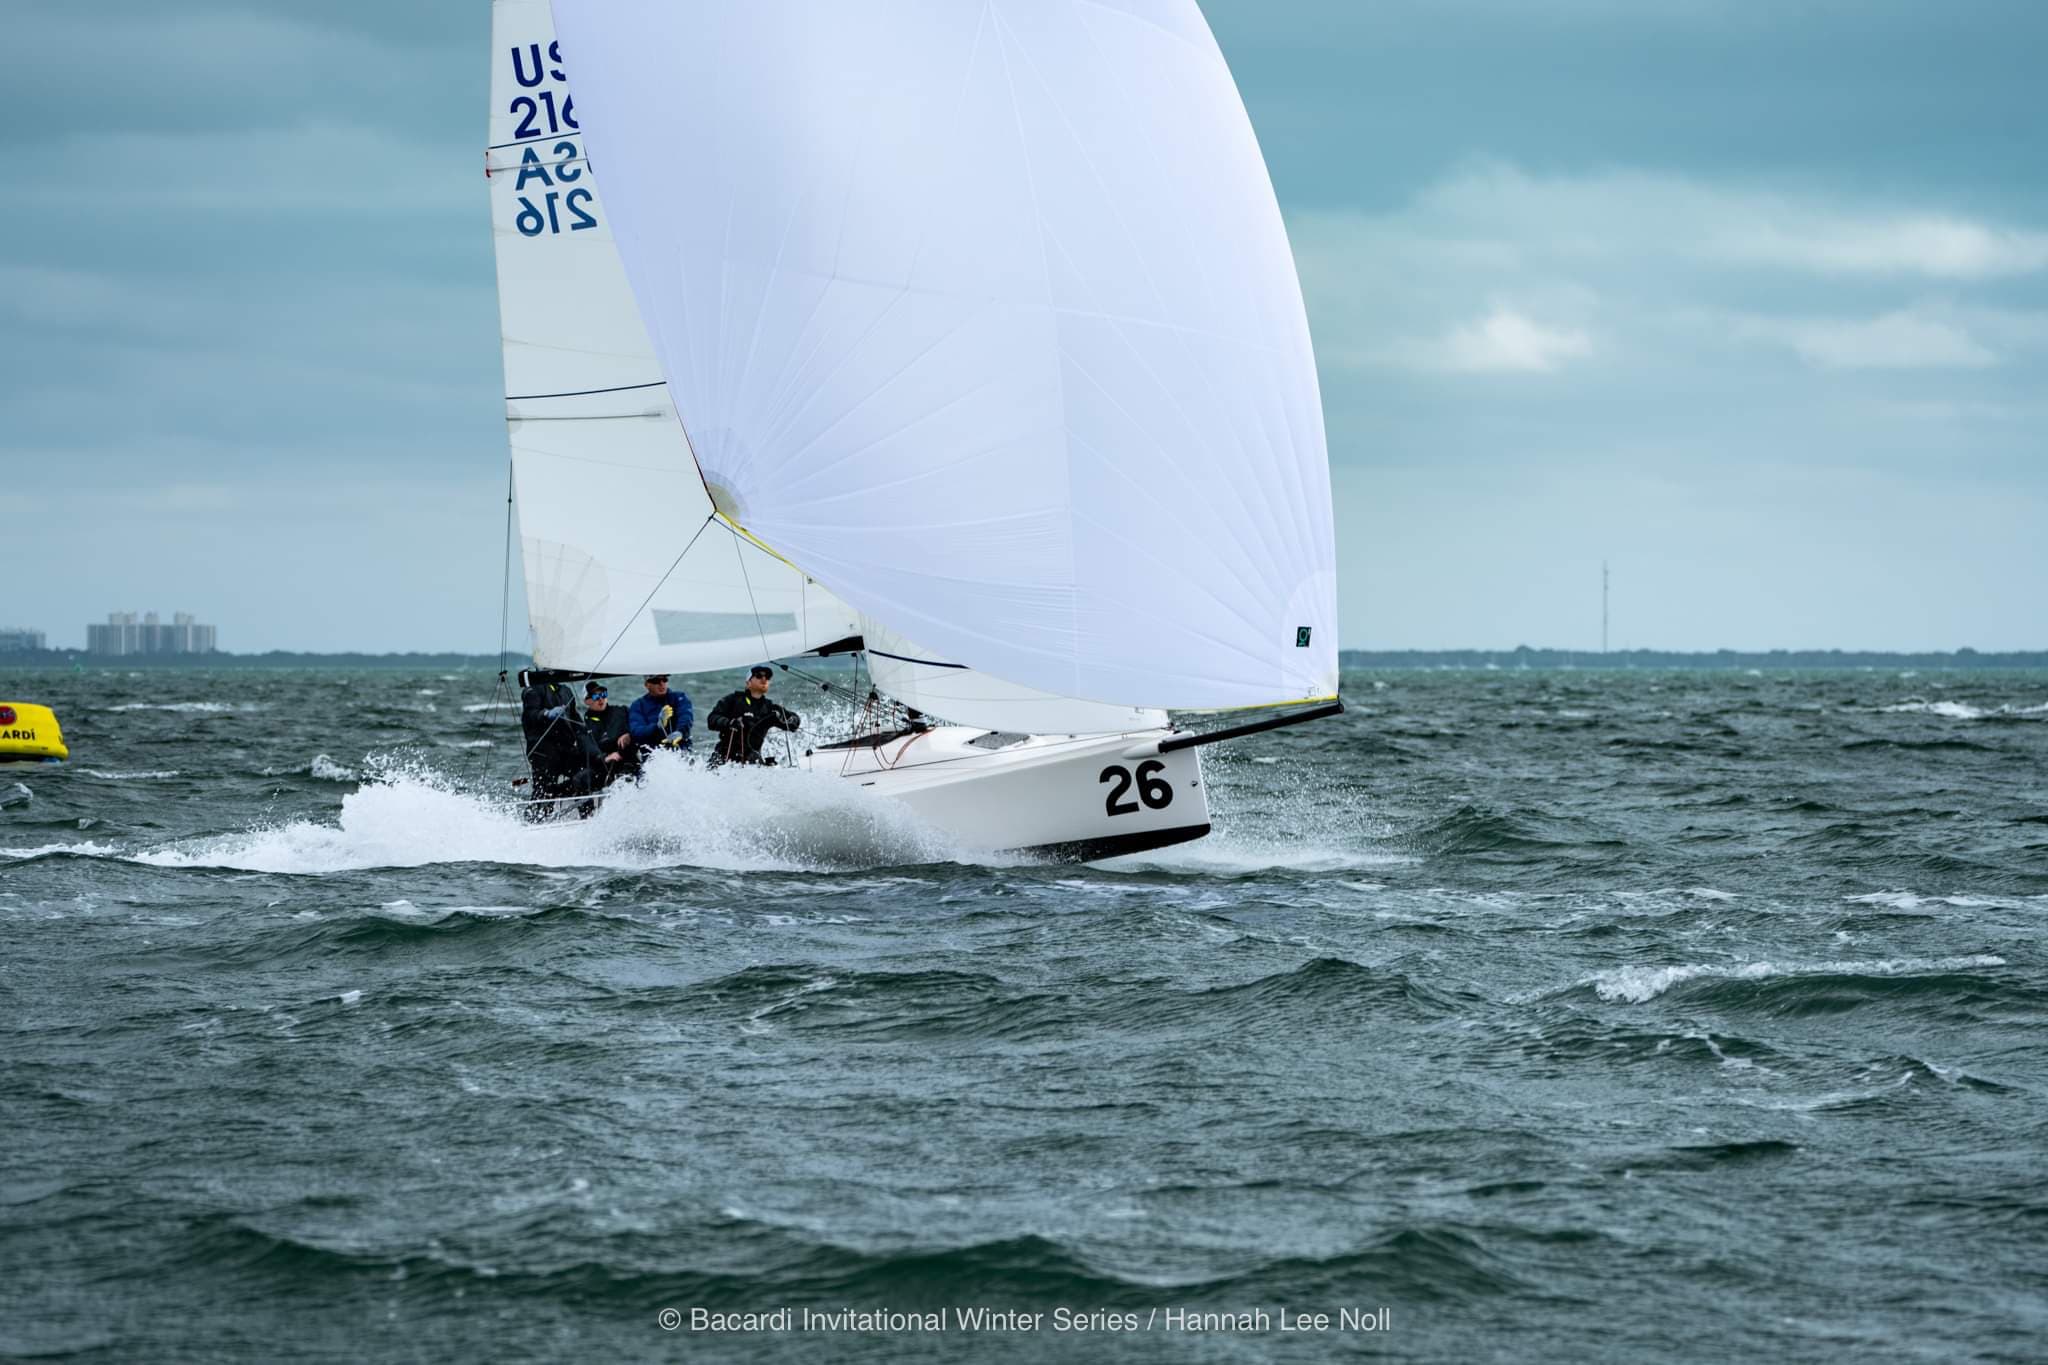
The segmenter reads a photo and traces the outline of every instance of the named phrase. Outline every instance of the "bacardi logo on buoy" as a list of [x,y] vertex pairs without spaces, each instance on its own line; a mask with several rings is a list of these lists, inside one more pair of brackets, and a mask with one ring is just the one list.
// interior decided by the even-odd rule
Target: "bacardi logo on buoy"
[[13,707],[0,703],[0,726],[7,726],[15,723],[17,715]]

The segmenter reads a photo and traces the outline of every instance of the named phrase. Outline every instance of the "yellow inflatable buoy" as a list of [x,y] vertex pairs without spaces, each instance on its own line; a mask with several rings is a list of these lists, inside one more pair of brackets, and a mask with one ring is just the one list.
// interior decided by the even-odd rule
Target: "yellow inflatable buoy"
[[69,757],[56,717],[48,707],[27,703],[0,702],[0,764],[17,763],[62,763]]

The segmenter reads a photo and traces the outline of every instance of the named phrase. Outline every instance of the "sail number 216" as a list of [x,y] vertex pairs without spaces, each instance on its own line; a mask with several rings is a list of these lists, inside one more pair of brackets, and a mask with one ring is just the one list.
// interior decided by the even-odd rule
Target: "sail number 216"
[[[1171,803],[1173,794],[1171,785],[1158,775],[1166,766],[1162,761],[1155,759],[1138,764],[1134,777],[1139,799],[1147,808],[1162,809]],[[1120,765],[1110,765],[1101,771],[1098,782],[1112,785],[1105,802],[1106,813],[1111,817],[1139,812],[1139,803],[1125,799],[1134,784],[1133,772]]]

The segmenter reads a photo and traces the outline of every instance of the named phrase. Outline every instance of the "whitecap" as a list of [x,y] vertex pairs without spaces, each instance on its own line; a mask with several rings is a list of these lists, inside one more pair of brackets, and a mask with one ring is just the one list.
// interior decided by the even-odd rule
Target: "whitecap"
[[498,709],[517,709],[520,703],[514,700],[498,700],[478,703],[465,704],[461,709],[466,712],[475,713]]
[[0,848],[0,857],[24,859],[60,854],[90,857],[111,857],[120,855],[120,850],[115,847],[88,841],[76,844],[56,844],[18,848]]
[[1984,718],[1989,713],[1966,703],[1945,700],[1936,702],[1916,701],[1897,704],[1879,708],[1884,713],[1910,713],[1929,714],[1952,719],[1975,720]]
[[174,778],[180,775],[177,770],[135,771],[114,771],[83,769],[88,775],[109,780],[157,780]]
[[1999,716],[2014,717],[2048,715],[2048,703],[2033,705],[2002,704],[1994,708],[1987,709],[1966,703],[1945,700],[1936,702],[1915,701],[1879,708],[1884,713],[1917,713],[1962,720],[1980,720]]
[[1628,967],[1596,974],[1589,982],[1601,999],[1612,1002],[1644,1003],[1689,980],[1708,978],[1754,980],[1781,976],[1829,975],[1888,977],[1926,972],[1955,971],[2006,965],[2006,959],[1994,955],[1978,954],[1946,958],[1857,961],[1841,960],[1817,963],[1781,965],[1767,961],[1738,964],[1692,964],[1663,967]]
[[233,704],[196,700],[195,702],[157,703],[138,702],[116,705],[106,709],[113,712],[154,711],[212,714],[232,712],[237,709]]
[[1910,892],[1900,891],[1885,891],[1845,897],[1846,902],[1860,904],[1881,905],[1898,909],[1915,909],[1926,903],[1926,899]]

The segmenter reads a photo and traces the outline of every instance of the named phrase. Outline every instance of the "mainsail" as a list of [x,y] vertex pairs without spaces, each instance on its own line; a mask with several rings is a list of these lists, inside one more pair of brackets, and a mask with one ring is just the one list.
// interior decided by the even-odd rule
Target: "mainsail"
[[619,261],[545,0],[497,0],[493,10],[492,110],[486,168],[490,181],[504,356],[506,408],[534,658],[544,667],[625,673],[714,669],[811,649],[855,634],[853,612],[798,570],[717,522]]
[[664,381],[661,430],[672,399],[722,517],[927,653],[1036,696],[1136,707],[1228,708],[1321,699],[1337,690],[1334,537],[1320,400],[1305,313],[1277,203],[1247,113],[1194,0],[555,0],[556,18],[576,75],[577,117],[606,179],[605,227],[614,232],[660,371],[642,355],[614,358],[614,383]]

